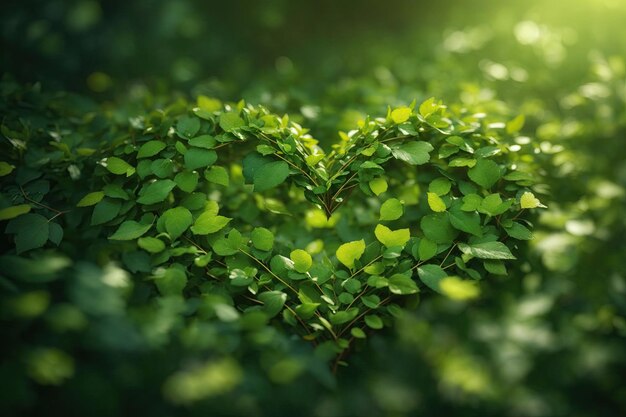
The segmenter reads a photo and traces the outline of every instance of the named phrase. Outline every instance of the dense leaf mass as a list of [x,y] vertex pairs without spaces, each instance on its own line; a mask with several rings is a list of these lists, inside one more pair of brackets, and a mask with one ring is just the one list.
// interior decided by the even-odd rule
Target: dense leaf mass
[[624,415],[626,406],[621,375],[626,372],[626,314],[623,248],[626,174],[623,140],[626,130],[625,7],[618,2],[574,0],[567,9],[535,0],[514,5],[482,0],[473,5],[447,0],[441,4],[403,0],[388,2],[241,2],[208,5],[198,1],[112,3],[51,0],[2,5],[0,108],[0,317],[3,327],[0,410],[1,415],[124,415],[411,416],[415,415],[550,416]]

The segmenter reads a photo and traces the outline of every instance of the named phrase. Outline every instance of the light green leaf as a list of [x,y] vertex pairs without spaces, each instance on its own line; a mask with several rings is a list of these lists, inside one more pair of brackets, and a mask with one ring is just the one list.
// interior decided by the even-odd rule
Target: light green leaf
[[225,186],[229,186],[229,175],[225,167],[218,166],[213,166],[206,170],[204,174],[206,180],[213,183]]
[[394,123],[399,124],[404,122],[408,120],[412,112],[412,109],[408,107],[405,106],[394,109],[391,113],[391,117]]
[[501,171],[499,166],[494,161],[486,159],[481,159],[477,161],[476,165],[468,170],[468,175],[471,180],[484,188],[489,189],[501,178]]
[[381,177],[379,177],[374,179],[369,182],[369,186],[372,192],[377,196],[384,192],[388,190],[388,185],[385,179]]
[[283,161],[276,161],[265,164],[255,171],[253,179],[254,189],[257,192],[261,192],[277,186],[284,182],[289,175],[289,168],[287,163]]
[[451,189],[452,184],[448,178],[443,177],[433,180],[429,185],[429,191],[438,195],[439,196],[443,196],[447,194]]
[[130,165],[125,161],[117,157],[110,157],[106,159],[106,168],[112,173],[116,175],[122,175],[131,176],[135,172],[135,168]]
[[419,114],[426,118],[427,117],[433,113],[438,110],[439,106],[436,102],[434,97],[431,97],[420,104],[419,109]]
[[392,154],[395,158],[406,162],[412,165],[420,165],[424,164],[430,160],[430,156],[429,154],[434,148],[430,143],[422,141],[411,141],[413,142],[408,142],[392,147]]
[[404,229],[400,229],[393,231],[382,224],[378,224],[375,229],[375,236],[381,243],[387,247],[403,246],[407,243],[410,238],[410,232],[408,228]]
[[156,155],[164,149],[165,149],[166,145],[164,142],[157,140],[153,140],[143,144],[140,148],[137,154],[137,159],[148,158]]
[[7,175],[11,173],[15,168],[16,167],[4,161],[0,161],[0,177],[6,176]]
[[256,248],[263,251],[268,251],[272,249],[274,242],[274,237],[273,233],[269,230],[261,227],[257,227],[252,231],[251,236],[252,243],[254,246]]
[[477,298],[480,294],[480,289],[476,282],[465,280],[455,276],[449,276],[442,279],[439,284],[441,293],[454,300],[465,301]]
[[5,209],[0,209],[0,221],[12,219],[26,213],[30,212],[31,208],[30,204],[20,204],[22,205],[17,205],[4,208]]
[[520,204],[522,209],[528,209],[535,208],[539,207],[544,208],[547,207],[541,203],[539,199],[536,198],[532,192],[524,192],[520,199]]
[[363,254],[365,250],[365,243],[363,239],[358,241],[354,241],[343,244],[337,249],[336,254],[337,258],[342,264],[351,269],[354,268],[354,262],[359,259]]
[[85,207],[94,205],[101,201],[105,195],[103,191],[96,191],[98,192],[93,192],[89,193],[82,198],[77,204],[76,206],[79,207]]
[[401,217],[403,213],[403,202],[395,198],[390,198],[384,202],[381,206],[380,211],[380,215],[379,220],[384,221],[390,221],[395,220]]
[[305,251],[300,249],[296,249],[290,253],[290,259],[293,261],[295,270],[300,273],[304,273],[308,271],[312,265],[312,259],[309,253]]
[[514,134],[520,131],[523,127],[525,123],[525,116],[522,114],[520,114],[506,124],[506,130],[508,134]]
[[401,295],[405,295],[414,294],[420,291],[419,290],[415,282],[409,276],[402,274],[395,274],[390,277],[388,281],[389,289],[391,293]]
[[214,213],[205,211],[198,217],[191,228],[192,232],[197,235],[205,235],[209,234],[214,233],[224,228],[232,219],[223,216],[215,215]]
[[504,243],[497,241],[480,243],[471,245],[460,243],[458,246],[461,251],[466,254],[469,254],[477,258],[484,259],[517,259],[512,254],[509,249]]
[[433,192],[427,192],[427,199],[429,207],[435,212],[442,212],[446,211],[446,205],[444,201],[437,194]]

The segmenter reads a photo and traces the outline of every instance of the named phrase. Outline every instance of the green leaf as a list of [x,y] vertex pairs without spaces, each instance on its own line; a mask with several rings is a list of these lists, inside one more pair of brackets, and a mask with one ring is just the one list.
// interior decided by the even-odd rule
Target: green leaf
[[191,228],[192,232],[197,235],[205,235],[209,234],[214,233],[224,228],[232,219],[222,216],[217,215],[209,211],[205,211],[198,217]]
[[112,220],[117,217],[121,210],[122,204],[119,200],[109,199],[111,198],[106,198],[101,201],[97,203],[93,210],[90,223],[93,225],[98,225],[103,224]]
[[384,326],[382,319],[377,315],[366,315],[364,318],[366,325],[372,329],[379,330],[377,329],[382,329]]
[[398,246],[402,247],[409,241],[410,237],[410,232],[408,228],[393,231],[382,224],[378,224],[375,229],[375,236],[381,243],[387,247],[394,247]]
[[212,150],[203,149],[199,148],[191,148],[185,153],[184,158],[184,163],[186,168],[190,170],[207,167],[213,164],[217,161],[217,153]]
[[484,259],[516,259],[512,254],[509,249],[504,243],[497,241],[492,242],[478,243],[477,244],[469,245],[462,243],[458,245],[460,250],[465,254],[469,254],[477,258]]
[[480,294],[480,290],[476,282],[465,280],[455,276],[449,276],[442,279],[439,284],[441,293],[454,300],[465,301],[477,298]]
[[279,291],[267,291],[259,294],[258,298],[263,304],[263,309],[269,317],[273,317],[282,311],[284,305],[287,299],[287,294]]
[[137,242],[139,247],[151,253],[159,253],[165,249],[165,243],[158,238],[150,237],[140,237]]
[[420,222],[421,229],[425,236],[430,240],[438,244],[450,243],[458,236],[459,232],[454,228],[453,228],[449,218],[449,214],[445,212],[443,213],[436,213],[424,216]]
[[365,243],[363,239],[358,241],[354,241],[343,244],[337,249],[336,254],[337,259],[344,265],[350,269],[354,268],[354,262],[361,258],[365,250]]
[[339,325],[347,323],[356,318],[359,312],[358,308],[352,308],[346,311],[339,311],[329,316],[330,322],[334,325]]
[[433,113],[438,110],[439,106],[436,102],[434,97],[431,97],[420,104],[419,109],[419,114],[426,118],[427,117]]
[[269,251],[272,249],[274,242],[274,237],[273,233],[269,230],[261,227],[257,227],[252,231],[251,236],[252,243],[254,246],[256,248],[263,251]]
[[420,260],[425,261],[433,257],[437,254],[438,246],[437,244],[431,241],[426,238],[421,238],[418,249],[418,255]]
[[265,191],[279,185],[285,181],[289,174],[289,168],[287,163],[283,161],[276,161],[265,164],[256,170],[253,177],[254,189],[257,192]]
[[155,216],[147,216],[140,222],[129,220],[125,221],[121,224],[113,235],[109,236],[109,240],[133,240],[139,238],[152,228],[152,224]]
[[487,271],[495,275],[500,275],[505,276],[507,275],[507,271],[503,261],[499,260],[486,260],[482,263]]
[[220,115],[219,122],[220,127],[226,132],[230,132],[238,128],[245,126],[245,122],[237,113],[233,112],[228,112]]
[[483,200],[479,195],[471,193],[463,197],[463,205],[461,206],[461,210],[466,211],[474,211],[478,209],[481,205]]
[[20,204],[22,205],[17,205],[4,208],[5,209],[0,209],[0,221],[12,219],[26,213],[30,212],[31,208],[30,204]]
[[158,203],[164,201],[172,190],[176,185],[174,181],[168,179],[164,180],[158,180],[152,183],[143,186],[139,193],[139,197],[136,202],[138,203],[146,205]]
[[433,192],[428,192],[427,194],[427,198],[428,204],[432,211],[437,212],[442,212],[446,211],[446,205],[444,201],[437,194]]
[[157,140],[153,140],[143,144],[140,148],[137,154],[137,159],[148,158],[156,155],[164,149],[165,149],[166,145],[164,142]]
[[189,140],[188,143],[189,145],[201,148],[208,149],[213,149],[217,143],[217,140],[213,137],[209,135],[200,135],[202,136],[195,137]]
[[360,339],[365,339],[366,337],[366,336],[365,332],[361,329],[357,327],[353,327],[350,331],[352,336],[355,338]]
[[456,206],[449,211],[449,218],[451,223],[453,227],[461,231],[477,236],[482,236],[483,232],[481,227],[481,223],[480,215],[475,212],[465,212]]
[[532,192],[524,192],[520,199],[520,204],[522,209],[528,209],[535,208],[539,207],[544,208],[547,207],[541,203],[539,199],[536,198]]
[[390,198],[384,202],[381,206],[380,210],[380,214],[379,221],[389,221],[396,220],[402,216],[403,212],[403,202],[395,198]]
[[409,276],[402,274],[395,274],[390,277],[388,281],[389,287],[390,292],[394,294],[403,295],[416,294],[414,293],[420,292],[415,282]]
[[185,271],[180,265],[173,265],[172,267],[161,270],[154,276],[155,283],[159,291],[163,296],[178,295],[182,295],[184,289],[187,283],[187,276]]
[[452,184],[451,184],[450,180],[444,177],[433,180],[429,185],[429,191],[436,194],[440,196],[446,195],[451,189]]
[[49,225],[49,235],[48,239],[54,244],[57,246],[60,244],[63,238],[64,233],[63,229],[58,223],[50,222]]
[[177,184],[178,188],[185,192],[189,193],[193,192],[196,188],[198,183],[199,178],[199,174],[195,171],[189,172],[191,171],[184,171],[179,173],[175,176],[174,181]]
[[372,192],[377,196],[384,192],[388,190],[388,185],[385,179],[381,177],[379,177],[374,179],[369,182],[369,186]]
[[506,130],[508,134],[514,134],[520,131],[523,127],[525,123],[525,116],[522,114],[520,114],[506,124]]
[[93,192],[89,193],[82,198],[77,204],[76,206],[79,207],[85,207],[94,205],[101,201],[105,195],[103,191],[96,191],[98,192]]
[[0,161],[0,177],[2,177],[10,174],[15,168],[16,167],[4,161]]
[[468,170],[468,175],[471,180],[484,188],[489,189],[501,178],[501,171],[499,166],[494,161],[486,159],[481,159],[477,161],[476,165]]
[[391,119],[392,119],[394,123],[399,124],[404,122],[408,120],[412,112],[412,109],[408,107],[405,106],[394,109],[391,113]]
[[135,172],[135,168],[130,165],[125,161],[117,157],[110,157],[106,159],[106,168],[112,173],[116,175],[122,175],[131,176]]
[[15,247],[18,255],[26,251],[42,247],[49,239],[50,224],[47,218],[39,214],[28,213],[12,219],[7,226],[7,232],[16,234],[15,239]]
[[293,261],[295,270],[300,273],[304,273],[308,271],[312,265],[312,259],[309,253],[305,251],[300,249],[296,249],[290,253],[290,259]]
[[533,238],[532,232],[520,223],[514,222],[509,226],[505,226],[505,232],[510,236],[516,239],[521,240],[529,240]]
[[184,116],[179,119],[177,125],[176,130],[179,136],[185,139],[189,139],[195,136],[199,130],[201,126],[201,121],[196,117]]
[[229,186],[229,175],[226,168],[219,166],[213,166],[206,170],[204,174],[206,180],[213,183],[227,187]]
[[447,276],[446,272],[438,265],[432,264],[426,264],[418,267],[417,271],[421,281],[427,286],[433,290],[437,292],[441,292],[440,285],[441,280]]
[[187,209],[183,207],[175,207],[164,212],[162,216],[166,232],[167,232],[172,240],[175,240],[183,234],[191,225],[193,221],[191,212]]
[[[150,172],[160,178],[167,178],[171,177],[174,171],[175,166],[172,160],[170,159],[161,158],[156,160],[152,161],[150,165]],[[144,162],[145,161],[141,161],[140,164]]]
[[434,148],[430,143],[421,141],[406,142],[392,147],[392,154],[395,158],[406,162],[412,165],[420,165],[424,164],[430,160],[430,156],[429,154]]

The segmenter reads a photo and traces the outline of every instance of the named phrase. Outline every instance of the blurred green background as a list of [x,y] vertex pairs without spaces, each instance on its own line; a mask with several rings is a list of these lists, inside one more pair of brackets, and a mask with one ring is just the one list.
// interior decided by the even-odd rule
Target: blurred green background
[[[547,209],[535,221],[535,238],[508,277],[488,283],[480,300],[466,305],[426,294],[417,309],[398,321],[397,327],[373,336],[333,382],[305,374],[288,379],[289,363],[275,370],[270,384],[262,375],[253,350],[236,362],[227,358],[207,362],[185,372],[182,366],[186,343],[136,340],[125,316],[91,311],[89,299],[102,294],[79,277],[118,272],[94,270],[92,265],[78,266],[68,303],[51,303],[45,286],[17,297],[3,295],[0,379],[0,407],[5,415],[39,415],[62,412],[66,415],[208,415],[412,416],[417,415],[484,416],[626,416],[626,192],[626,3],[619,0],[570,0],[507,2],[492,0],[287,1],[80,0],[4,1],[0,6],[0,71],[6,80],[41,84],[46,91],[65,90],[79,94],[73,103],[84,110],[99,108],[127,118],[141,110],[202,94],[230,101],[260,103],[305,125],[322,144],[336,141],[338,130],[350,130],[365,114],[383,115],[387,108],[434,96],[452,104],[507,117],[521,113],[527,118],[520,144],[530,141],[538,148],[536,159]],[[306,349],[286,337],[280,346],[305,357]],[[223,345],[242,343],[226,329],[217,329]],[[177,306],[161,306],[162,319],[177,315]],[[124,309],[114,300],[107,305]]]

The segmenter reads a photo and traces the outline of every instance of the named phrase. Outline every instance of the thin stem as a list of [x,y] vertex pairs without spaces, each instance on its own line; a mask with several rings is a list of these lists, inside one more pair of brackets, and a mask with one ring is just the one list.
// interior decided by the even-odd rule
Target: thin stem
[[289,284],[277,275],[268,267],[261,261],[249,253],[243,250],[244,249],[239,249],[239,251],[246,255],[255,261],[261,266],[269,273],[280,282],[291,290],[294,294],[298,295],[298,291],[297,291]]

